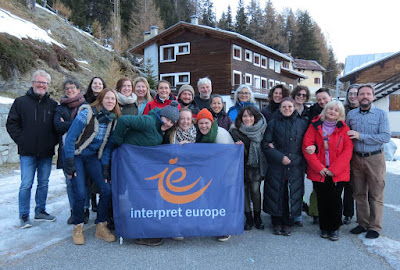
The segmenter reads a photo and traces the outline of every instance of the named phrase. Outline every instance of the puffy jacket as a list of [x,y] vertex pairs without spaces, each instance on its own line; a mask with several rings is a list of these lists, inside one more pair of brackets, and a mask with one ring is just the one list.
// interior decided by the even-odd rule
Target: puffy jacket
[[212,113],[215,122],[216,120],[218,125],[218,126],[222,128],[223,128],[228,131],[232,123],[232,121],[228,115],[227,113],[222,110],[217,114],[215,113],[210,109],[211,114]]
[[54,127],[53,120],[54,113],[57,105],[57,102],[50,98],[50,96],[47,92],[40,100],[39,96],[34,93],[32,88],[30,88],[25,95],[15,99],[9,113],[6,125],[7,131],[11,137],[18,146],[18,154],[25,156],[50,157],[54,155],[54,148],[57,143],[57,135]]
[[[163,108],[169,105],[170,105],[173,100],[177,100],[175,96],[171,94],[167,100],[161,101],[158,95],[157,94],[153,101],[147,103],[143,113],[143,115],[148,115],[151,110],[155,108]],[[181,105],[179,103],[178,107],[179,111],[181,109]]]
[[[332,182],[349,181],[350,177],[350,162],[353,150],[353,143],[347,134],[349,128],[342,120],[336,123],[336,128],[330,136],[328,141],[329,149],[329,159],[330,163],[329,170],[334,174]],[[313,181],[324,182],[325,178],[319,173],[326,165],[324,141],[322,131],[322,125],[323,121],[318,117],[312,121],[304,137],[302,147],[305,159],[307,160],[307,178]],[[314,145],[318,148],[315,153],[311,155],[305,152],[305,148],[310,145]]]
[[[304,134],[307,128],[307,121],[299,116],[298,113],[294,113],[289,117],[285,117],[278,111],[276,116],[268,124],[262,143],[262,148],[267,159],[268,167],[264,184],[264,197],[263,210],[267,213],[273,216],[283,216],[283,204],[289,203],[289,213],[290,217],[295,217],[300,216],[301,212],[302,202],[304,187],[304,177],[306,165],[302,152],[302,143]],[[292,161],[287,165],[283,165],[282,160],[285,155]],[[284,201],[284,195],[287,187],[289,198],[288,203]],[[274,147],[269,147],[269,143],[272,143]],[[288,187],[285,186],[288,181]]]
[[241,109],[247,106],[253,106],[255,107],[254,103],[250,102],[241,102],[237,101],[235,105],[229,108],[228,113],[229,116],[233,122],[234,122]]

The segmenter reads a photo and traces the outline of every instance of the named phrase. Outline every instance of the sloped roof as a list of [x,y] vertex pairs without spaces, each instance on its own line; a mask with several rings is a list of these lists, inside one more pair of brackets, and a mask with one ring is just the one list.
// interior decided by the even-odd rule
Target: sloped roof
[[[358,73],[365,70],[370,68],[378,64],[393,58],[399,55],[400,55],[400,50],[399,52],[384,54],[378,54],[381,55],[386,55],[375,60],[372,60],[363,64],[360,66],[355,68],[348,73],[339,78],[340,81],[343,82],[349,81],[350,79]],[[350,57],[347,57],[346,60],[346,65],[347,63],[347,59]]]
[[313,60],[298,59],[294,59],[293,63],[293,67],[297,69],[314,70],[321,71],[325,71],[326,69],[320,65],[317,61]]
[[153,43],[173,33],[182,29],[201,30],[205,32],[223,37],[233,39],[237,39],[249,43],[258,47],[275,55],[282,60],[291,61],[290,57],[263,44],[249,38],[238,33],[203,25],[196,25],[182,21],[172,26],[155,36],[146,41],[145,41],[128,50],[132,53],[139,53],[143,54],[144,48]]
[[346,57],[345,65],[343,74],[346,75],[361,67],[366,65],[366,64],[375,62],[379,60],[392,54],[394,53],[376,53],[374,54],[353,55],[351,55]]
[[288,69],[288,68],[281,67],[281,71],[282,73],[286,73],[294,77],[299,77],[305,79],[306,79],[309,77],[304,74],[303,73]]

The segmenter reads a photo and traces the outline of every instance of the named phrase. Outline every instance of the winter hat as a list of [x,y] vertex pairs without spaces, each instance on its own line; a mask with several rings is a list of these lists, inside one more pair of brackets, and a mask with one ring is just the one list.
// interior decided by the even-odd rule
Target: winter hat
[[211,113],[208,109],[205,108],[201,110],[200,111],[197,115],[197,119],[196,117],[197,123],[200,119],[204,118],[207,118],[208,119],[212,121],[210,122],[214,122],[214,119]]
[[167,106],[160,110],[160,115],[169,119],[175,123],[179,120],[179,115],[178,102],[174,100],[173,100],[170,105]]
[[178,93],[178,99],[179,97],[183,91],[190,91],[194,99],[195,94],[194,93],[194,89],[191,85],[185,84],[181,86]]

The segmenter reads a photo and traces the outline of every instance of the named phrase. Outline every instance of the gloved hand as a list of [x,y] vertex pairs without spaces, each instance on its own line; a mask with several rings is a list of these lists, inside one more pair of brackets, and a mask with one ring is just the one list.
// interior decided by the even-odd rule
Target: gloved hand
[[74,162],[74,159],[72,158],[67,158],[65,161],[64,166],[64,170],[66,174],[72,176],[76,175],[76,170]]
[[111,180],[111,169],[110,165],[102,165],[102,170],[103,176],[106,181],[106,182],[110,182]]

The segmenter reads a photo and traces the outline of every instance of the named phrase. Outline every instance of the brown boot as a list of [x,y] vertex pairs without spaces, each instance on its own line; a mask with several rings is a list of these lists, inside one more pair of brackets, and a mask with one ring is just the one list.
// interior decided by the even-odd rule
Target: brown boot
[[83,245],[85,243],[83,231],[83,223],[75,225],[74,224],[73,235],[72,233],[73,243],[76,245]]
[[116,241],[116,238],[110,231],[107,227],[107,222],[102,222],[97,224],[95,236],[96,238],[101,239],[107,242],[112,242]]

